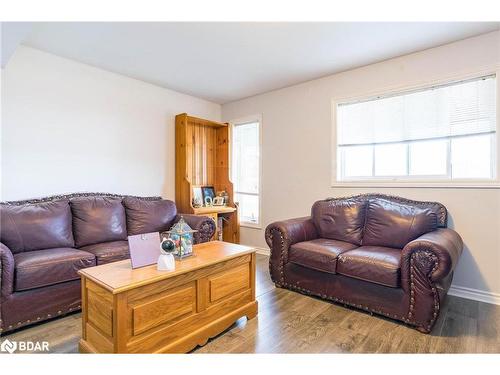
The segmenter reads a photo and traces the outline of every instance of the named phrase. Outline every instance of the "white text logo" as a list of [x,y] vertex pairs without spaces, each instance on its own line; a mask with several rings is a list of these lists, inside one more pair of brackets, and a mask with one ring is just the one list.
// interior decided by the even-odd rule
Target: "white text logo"
[[0,351],[3,352],[13,353],[16,351],[23,352],[27,351],[32,352],[49,352],[49,343],[46,341],[39,342],[39,341],[34,342],[30,341],[11,341],[7,339],[0,344]]

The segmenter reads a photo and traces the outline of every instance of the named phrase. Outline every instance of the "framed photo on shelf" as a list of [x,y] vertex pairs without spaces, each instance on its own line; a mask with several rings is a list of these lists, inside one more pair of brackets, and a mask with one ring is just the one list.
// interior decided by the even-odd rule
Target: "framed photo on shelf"
[[216,196],[215,191],[213,186],[204,186],[202,187],[201,188],[203,201],[206,205],[207,201],[207,197],[210,197],[209,202],[213,202],[213,201]]
[[202,191],[201,187],[193,187],[193,206],[195,207],[199,207],[203,206],[203,202],[204,202],[203,198]]

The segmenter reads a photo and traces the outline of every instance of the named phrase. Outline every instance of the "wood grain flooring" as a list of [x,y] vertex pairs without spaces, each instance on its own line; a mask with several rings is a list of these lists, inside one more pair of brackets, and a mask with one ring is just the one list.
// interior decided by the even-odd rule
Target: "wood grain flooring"
[[[379,317],[283,289],[275,288],[269,277],[267,256],[257,254],[257,298],[259,302],[259,313],[257,318],[248,321],[244,318],[239,320],[225,332],[211,339],[205,346],[195,349],[192,353],[500,353],[500,306],[492,305],[451,296],[445,301],[439,318],[431,334],[423,334],[400,323]],[[81,327],[81,313],[71,315],[34,326],[0,337],[0,341],[6,338],[12,340],[49,341],[51,353],[77,353]]]

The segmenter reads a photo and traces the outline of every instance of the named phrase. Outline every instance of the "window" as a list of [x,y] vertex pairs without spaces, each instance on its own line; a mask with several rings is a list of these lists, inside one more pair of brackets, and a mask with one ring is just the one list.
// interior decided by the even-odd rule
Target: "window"
[[361,101],[337,104],[337,119],[337,181],[371,180],[412,181],[496,181],[496,77],[493,75],[429,88]]
[[234,186],[234,200],[239,203],[240,222],[242,225],[255,226],[260,226],[260,120],[255,119],[248,121],[241,121],[233,123],[232,132],[232,178]]

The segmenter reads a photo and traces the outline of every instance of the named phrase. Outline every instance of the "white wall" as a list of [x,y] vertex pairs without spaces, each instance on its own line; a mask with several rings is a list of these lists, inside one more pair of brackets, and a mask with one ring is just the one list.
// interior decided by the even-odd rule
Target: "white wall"
[[332,99],[379,92],[381,88],[399,88],[474,72],[500,68],[500,31],[390,60],[227,104],[222,106],[223,122],[255,114],[263,114],[262,155],[263,159],[262,184],[263,229],[241,228],[241,243],[262,247],[266,247],[263,234],[266,225],[276,220],[309,215],[311,205],[316,200],[331,196],[343,196],[366,192],[381,192],[421,200],[433,200],[442,202],[449,209],[450,223],[463,237],[466,247],[455,274],[454,287],[473,288],[474,297],[500,301],[500,190],[401,188],[372,188],[366,189],[344,188],[332,188],[330,183],[331,153]]
[[31,48],[20,46],[2,73],[2,87],[1,200],[13,200],[66,192],[95,191],[142,195],[160,195],[173,199],[175,195],[175,134],[174,119],[176,114],[184,112],[209,119],[220,120],[220,105],[85,65]]

